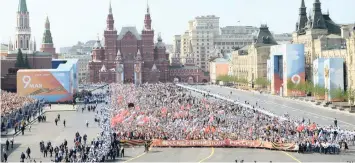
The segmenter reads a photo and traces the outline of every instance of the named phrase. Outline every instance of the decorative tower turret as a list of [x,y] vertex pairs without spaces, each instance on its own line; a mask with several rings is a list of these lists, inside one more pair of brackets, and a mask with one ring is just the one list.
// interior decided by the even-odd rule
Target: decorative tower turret
[[19,0],[19,3],[17,15],[17,23],[15,41],[15,45],[14,49],[16,49],[29,50],[30,46],[31,30],[29,23],[29,13],[27,9],[27,7],[26,0]]
[[312,23],[311,29],[326,29],[325,21],[323,17],[323,15],[321,9],[321,4],[319,0],[315,0],[313,4],[313,8],[312,19],[313,22]]
[[120,54],[120,50],[118,50],[116,57],[116,82],[122,84],[124,80],[124,67],[121,52]]
[[45,26],[45,30],[43,34],[42,45],[40,49],[40,51],[45,52],[51,53],[52,54],[52,58],[57,59],[58,57],[58,55],[56,54],[53,42],[52,35],[51,37],[50,22],[48,16],[46,18]]
[[147,2],[147,11],[145,15],[144,26],[146,31],[147,30],[151,30],[151,24],[152,22],[150,14],[149,4]]
[[143,27],[141,38],[142,36],[142,44],[144,45],[141,50],[142,50],[141,52],[144,57],[143,60],[144,62],[150,65],[152,65],[154,61],[154,53],[153,55],[154,47],[154,30],[153,30],[151,25],[152,21],[150,13],[150,9],[147,1],[147,7],[145,16],[144,21],[144,29]]
[[305,32],[304,31],[305,26],[306,27],[308,19],[307,20],[307,15],[306,8],[304,0],[301,0],[301,7],[299,9],[299,18],[297,23],[296,24],[296,32],[301,33]]
[[134,71],[134,81],[136,85],[138,85],[142,83],[142,64],[143,62],[141,53],[139,49],[138,50],[138,51],[135,58]]
[[108,63],[108,67],[109,69],[117,67],[115,65],[116,52],[117,48],[117,31],[114,27],[114,20],[112,10],[111,2],[110,0],[109,9],[109,13],[108,13],[106,22],[107,24],[106,30],[104,32],[105,53],[105,55]]
[[91,53],[92,58],[92,61],[104,61],[105,59],[104,51],[105,51],[101,44],[99,37],[98,39],[94,45],[92,49],[92,55]]

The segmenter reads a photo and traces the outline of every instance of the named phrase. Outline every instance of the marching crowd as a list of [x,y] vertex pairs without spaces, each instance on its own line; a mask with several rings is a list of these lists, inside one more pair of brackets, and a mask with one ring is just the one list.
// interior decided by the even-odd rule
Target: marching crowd
[[[240,105],[216,99],[192,96],[191,92],[184,91],[183,89],[172,84],[143,84],[141,87],[113,84],[110,86],[111,92],[111,107],[114,108],[114,115],[111,122],[120,139],[142,139],[149,140],[154,139],[177,140],[222,140],[226,139],[239,140],[259,140],[271,142],[288,143],[297,143],[299,152],[309,152],[338,153],[340,148],[348,149],[348,145],[354,145],[355,139],[355,131],[340,130],[336,125],[323,126],[319,126],[314,122],[302,122],[282,119],[263,114],[256,110],[246,108]],[[133,108],[127,108],[127,103],[134,104]],[[256,103],[253,107],[259,107]],[[242,103],[249,103],[245,101]]]

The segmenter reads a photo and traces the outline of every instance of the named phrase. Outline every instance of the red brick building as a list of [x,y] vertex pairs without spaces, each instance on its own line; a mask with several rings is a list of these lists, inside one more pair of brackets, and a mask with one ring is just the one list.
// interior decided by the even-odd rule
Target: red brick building
[[186,65],[181,65],[179,55],[174,55],[174,62],[170,66],[169,59],[169,55],[166,51],[166,47],[162,40],[161,36],[159,35],[155,44],[154,41],[154,31],[151,26],[152,20],[150,15],[149,6],[147,9],[144,20],[144,29],[139,33],[135,27],[122,27],[121,31],[118,33],[114,27],[114,21],[111,4],[109,8],[109,13],[107,17],[107,26],[104,32],[104,44],[103,46],[98,38],[92,50],[92,59],[89,63],[90,77],[90,81],[94,83],[101,82],[119,82],[133,82],[137,84],[146,82],[153,83],[160,81],[161,82],[172,82],[176,79],[185,82],[207,82],[209,79],[208,73],[202,71],[199,67],[195,66],[193,57]]
[[133,82],[137,83],[152,82],[158,82],[156,81],[166,82],[169,78],[168,70],[169,66],[168,53],[167,55],[165,45],[162,41],[161,37],[159,36],[155,45],[154,42],[154,31],[151,26],[152,21],[150,16],[149,7],[147,9],[147,13],[145,14],[144,25],[144,29],[139,33],[135,27],[122,27],[121,31],[118,33],[114,27],[114,20],[111,5],[110,6],[107,18],[107,26],[104,32],[104,45],[98,40],[94,46],[92,52],[92,61],[89,62],[90,77],[90,81],[95,83],[98,82]]

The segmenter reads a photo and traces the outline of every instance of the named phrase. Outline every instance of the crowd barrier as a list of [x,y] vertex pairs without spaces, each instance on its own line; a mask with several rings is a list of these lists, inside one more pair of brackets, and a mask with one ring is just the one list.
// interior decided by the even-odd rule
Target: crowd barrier
[[[297,151],[298,149],[297,145],[294,143],[282,143],[270,142],[254,140],[200,140],[167,140],[155,139],[151,141],[150,142],[151,146],[156,147],[231,147],[235,148],[239,147],[250,148],[259,148],[276,150]],[[130,146],[141,146],[145,144],[145,140],[121,140],[120,142],[125,145]]]

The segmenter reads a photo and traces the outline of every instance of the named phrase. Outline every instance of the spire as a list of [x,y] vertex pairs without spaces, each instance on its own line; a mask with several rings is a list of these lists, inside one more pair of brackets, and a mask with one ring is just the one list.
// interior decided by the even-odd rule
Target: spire
[[158,40],[157,38],[158,42],[162,42],[161,33],[159,31],[158,36]]
[[136,56],[136,60],[140,61],[141,59],[142,61],[142,58],[140,50],[138,49],[137,55]]
[[111,0],[110,0],[109,5],[109,14],[112,14],[112,11]]
[[151,14],[150,13],[149,3],[148,0],[147,1],[147,14]]
[[304,0],[301,0],[301,7],[299,9],[299,17],[296,27],[296,31],[299,33],[303,32],[305,27],[306,27],[308,19],[307,18],[307,14]]
[[50,23],[48,15],[47,15],[46,19],[45,28],[46,30],[50,30]]
[[110,0],[109,5],[109,14],[107,15],[107,19],[106,21],[107,25],[106,30],[112,30],[110,31],[114,30],[114,20],[112,12],[111,0]]
[[326,29],[325,21],[323,17],[323,15],[321,9],[321,4],[319,0],[315,0],[313,6],[312,20],[312,24],[311,29]]
[[27,7],[26,0],[19,0],[18,12],[25,13],[23,12],[28,12]]
[[53,42],[50,29],[50,24],[48,16],[46,18],[45,27],[45,31],[44,31],[42,43],[45,44],[53,44]]
[[144,30],[151,30],[151,22],[152,22],[150,14],[150,10],[148,2],[148,0],[147,1],[147,13],[145,14],[144,25]]
[[301,8],[306,8],[304,0],[301,0]]
[[117,62],[118,61],[122,61],[122,56],[119,49],[118,49],[116,57]]

